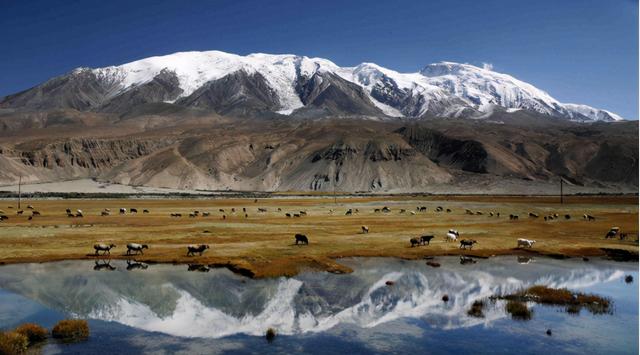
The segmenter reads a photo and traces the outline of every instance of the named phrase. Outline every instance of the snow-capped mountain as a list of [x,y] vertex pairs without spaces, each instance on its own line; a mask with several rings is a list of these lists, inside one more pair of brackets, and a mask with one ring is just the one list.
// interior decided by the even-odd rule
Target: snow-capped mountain
[[444,62],[427,65],[421,71],[413,73],[400,73],[368,62],[354,67],[340,67],[327,59],[290,55],[251,54],[243,56],[217,51],[201,52],[184,52],[148,58],[121,65],[95,69],[81,68],[20,93],[8,96],[0,102],[0,107],[39,109],[60,108],[114,112],[126,111],[137,105],[152,103],[169,103],[181,106],[209,109],[222,114],[246,115],[264,112],[301,116],[336,115],[350,115],[383,117],[460,117],[481,118],[499,108],[509,111],[527,110],[559,118],[580,121],[613,121],[623,119],[616,114],[584,105],[562,104],[542,90],[508,75],[467,64]]

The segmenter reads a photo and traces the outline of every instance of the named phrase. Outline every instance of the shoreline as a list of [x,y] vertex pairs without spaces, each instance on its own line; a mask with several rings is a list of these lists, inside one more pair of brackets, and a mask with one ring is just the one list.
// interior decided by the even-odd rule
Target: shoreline
[[[316,257],[302,257],[282,258],[264,262],[252,262],[246,259],[223,259],[205,256],[176,258],[172,259],[147,257],[143,255],[135,256],[115,254],[107,256],[87,254],[83,256],[39,256],[16,258],[9,258],[0,260],[0,267],[7,265],[36,263],[41,264],[66,261],[132,260],[152,265],[162,264],[181,265],[198,264],[205,265],[211,268],[226,268],[238,275],[254,279],[285,277],[293,277],[302,272],[310,270],[314,272],[328,272],[338,274],[349,274],[355,270],[339,262],[343,258],[391,258],[405,260],[432,260],[439,257],[448,257],[463,256],[475,259],[488,259],[498,256],[510,256],[537,257],[559,259],[584,258],[587,263],[589,258],[604,258],[618,262],[640,262],[638,251],[618,248],[602,248],[588,247],[586,248],[565,248],[561,254],[554,251],[518,248],[493,250],[489,249],[477,250],[454,250],[444,253],[426,250],[426,252],[401,255],[373,251],[336,256]],[[270,268],[269,264],[277,263],[277,268]]]

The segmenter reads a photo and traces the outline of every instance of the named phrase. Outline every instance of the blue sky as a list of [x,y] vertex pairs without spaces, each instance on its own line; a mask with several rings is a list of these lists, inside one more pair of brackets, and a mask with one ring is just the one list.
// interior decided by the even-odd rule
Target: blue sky
[[476,64],[491,63],[496,71],[507,73],[537,86],[563,102],[582,103],[616,112],[626,118],[638,119],[638,0],[568,1],[418,1],[265,1],[199,1],[147,1],[0,0],[0,96],[23,90],[79,66],[97,67],[118,64],[150,56],[190,50],[219,50],[241,54],[256,52],[289,53],[327,58],[342,66],[353,66],[365,61],[406,72],[414,72],[431,62],[452,61]]

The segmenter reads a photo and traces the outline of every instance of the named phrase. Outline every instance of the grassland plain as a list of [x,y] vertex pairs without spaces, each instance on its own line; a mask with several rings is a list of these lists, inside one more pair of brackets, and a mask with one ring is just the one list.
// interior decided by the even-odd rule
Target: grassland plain
[[[225,267],[247,276],[256,277],[290,276],[309,268],[341,273],[352,271],[339,262],[341,257],[391,257],[418,259],[430,256],[455,255],[461,254],[482,257],[497,255],[548,255],[558,257],[583,257],[621,254],[638,260],[638,196],[570,196],[561,205],[556,197],[492,196],[425,196],[341,197],[336,200],[328,196],[302,197],[283,195],[274,198],[188,199],[47,199],[22,201],[22,206],[32,205],[41,215],[29,220],[32,211],[26,208],[22,215],[17,215],[15,200],[0,200],[0,208],[10,219],[0,222],[0,263],[44,262],[71,259],[95,259],[93,245],[99,242],[116,244],[109,257],[117,259],[131,258],[148,263],[196,263]],[[449,229],[458,229],[461,238],[478,240],[472,250],[461,250],[458,243],[446,242],[444,236]],[[130,257],[126,255],[126,244],[131,242],[148,244],[149,248],[141,255]],[[186,256],[186,245],[202,243],[212,247],[201,256]],[[437,237],[427,246],[412,247],[408,239],[425,234],[433,234]],[[613,225],[629,235],[626,240],[603,238]],[[532,249],[516,249],[517,237],[537,240]],[[307,234],[310,245],[294,245],[295,233]],[[65,211],[83,210],[84,218],[68,218]],[[209,217],[188,217],[193,210],[212,213]],[[306,211],[306,216],[287,218],[285,214]],[[542,217],[556,213],[560,217],[549,222]],[[583,214],[596,216],[596,221],[584,221]],[[104,208],[111,209],[111,216],[99,216]],[[385,206],[391,209],[389,213],[373,212]],[[417,206],[425,206],[428,212],[416,212]],[[369,226],[370,233],[362,234],[362,225]],[[127,214],[121,216],[117,211],[122,207],[127,209]],[[344,214],[349,209],[360,211],[350,216]],[[509,220],[509,214],[518,214],[519,220]],[[466,209],[484,214],[468,215]],[[529,212],[539,214],[538,218],[528,217]],[[171,217],[170,213],[181,213],[183,217]],[[131,208],[137,208],[138,214],[128,213]],[[437,206],[442,206],[444,211],[436,212]],[[258,212],[258,208],[264,208],[268,212]]]

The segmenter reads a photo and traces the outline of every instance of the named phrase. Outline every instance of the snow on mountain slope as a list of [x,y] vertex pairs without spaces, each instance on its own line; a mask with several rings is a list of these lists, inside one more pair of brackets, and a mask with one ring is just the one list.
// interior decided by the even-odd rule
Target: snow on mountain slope
[[[390,117],[411,117],[420,118],[425,116],[483,118],[491,114],[498,105],[508,112],[516,110],[528,110],[555,117],[578,121],[615,121],[623,118],[613,113],[583,105],[561,103],[545,92],[532,85],[505,74],[467,64],[443,62],[428,65],[418,72],[402,73],[371,63],[363,63],[354,67],[340,67],[327,59],[290,55],[251,54],[244,56],[217,51],[181,52],[163,56],[151,57],[121,65],[95,69],[81,68],[72,72],[81,83],[87,72],[97,78],[103,91],[91,94],[92,100],[86,100],[87,94],[81,91],[71,98],[33,106],[57,107],[68,102],[81,103],[72,107],[99,109],[103,105],[119,95],[138,90],[137,100],[120,100],[120,106],[133,105],[138,102],[156,102],[164,99],[173,102],[190,95],[211,82],[241,71],[251,74],[260,74],[275,98],[277,112],[288,115],[305,106],[300,89],[317,73],[330,73],[361,87],[370,100],[360,102],[358,107],[369,113],[378,110]],[[4,107],[27,105],[34,100],[43,98],[40,92],[51,92],[44,86],[31,94],[18,93],[8,101],[0,102]],[[145,92],[140,86],[152,82],[161,72],[167,80],[157,83],[170,87],[161,95],[148,95],[156,87],[148,84]],[[66,87],[70,91],[95,87],[94,83]],[[315,77],[315,83],[323,82],[321,77]],[[173,83],[177,79],[179,89]],[[345,101],[350,98],[339,99]]]
[[585,105],[567,103],[563,104],[571,113],[571,117],[572,119],[581,121],[586,119],[590,120],[601,121],[620,121],[624,119],[620,116],[607,110],[598,109]]
[[246,56],[241,56],[218,51],[208,51],[204,52],[181,52],[164,56],[152,57],[117,66],[95,69],[94,73],[105,78],[112,78],[119,80],[123,91],[150,81],[164,69],[176,73],[183,93],[177,98],[188,96],[209,81],[218,79],[242,69],[250,74],[258,72],[264,76],[272,89],[275,90],[280,100],[282,113],[289,113],[295,109],[303,106],[295,90],[294,84],[299,75],[312,76],[317,70],[326,70],[333,71],[338,68],[335,64],[325,59],[301,57],[293,55],[281,55],[253,54]]

